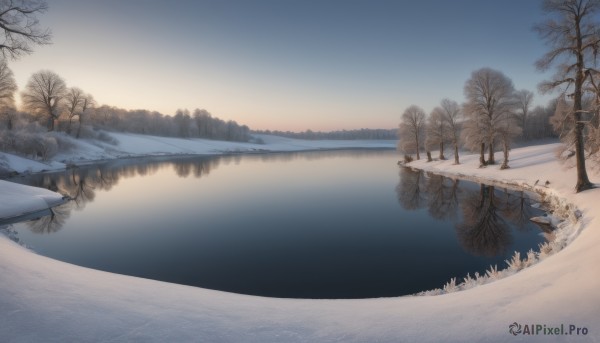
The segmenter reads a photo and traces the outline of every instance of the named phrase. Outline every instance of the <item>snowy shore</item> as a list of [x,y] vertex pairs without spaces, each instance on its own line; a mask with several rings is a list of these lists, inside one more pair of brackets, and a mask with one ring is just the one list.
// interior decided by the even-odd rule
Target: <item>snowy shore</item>
[[[500,171],[498,165],[478,170],[478,155],[461,156],[461,165],[452,165],[452,161],[412,162],[411,167],[474,179],[493,180],[535,189],[540,186],[565,204],[574,204],[581,212],[579,235],[560,252],[507,278],[464,291],[437,296],[386,298],[357,300],[305,300],[265,298],[220,292],[108,273],[76,266],[34,254],[4,237],[0,237],[0,338],[17,342],[125,341],[234,342],[495,342],[534,341],[595,342],[600,340],[600,271],[596,264],[600,259],[600,188],[574,195],[575,173],[573,169],[565,170],[554,158],[554,143],[515,149],[511,153],[511,169]],[[587,335],[547,335],[515,336],[509,333],[509,326],[514,323],[552,327],[568,326],[585,327]],[[288,141],[271,144],[301,150],[334,147],[320,146],[318,141],[310,142],[282,139]],[[170,153],[150,146],[141,146],[132,154],[142,154],[146,151]],[[403,263],[418,263],[418,256]],[[592,180],[596,182],[600,176],[592,174]],[[132,136],[132,141],[142,138]]]

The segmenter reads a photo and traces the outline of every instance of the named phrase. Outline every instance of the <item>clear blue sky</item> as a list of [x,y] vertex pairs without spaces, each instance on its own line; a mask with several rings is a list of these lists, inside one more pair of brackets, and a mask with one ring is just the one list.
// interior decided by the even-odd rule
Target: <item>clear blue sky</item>
[[[36,48],[33,54],[11,64],[21,90],[32,73],[41,69],[51,69],[63,77],[69,86],[77,86],[94,95],[99,104],[106,104],[130,109],[141,108],[173,114],[177,108],[204,108],[219,118],[235,120],[256,129],[317,130],[397,127],[402,111],[411,104],[419,105],[429,112],[445,97],[463,102],[463,85],[473,70],[483,67],[498,69],[511,78],[518,89],[525,88],[536,91],[537,83],[548,76],[537,72],[532,64],[547,50],[530,27],[542,19],[539,0],[443,0],[439,1],[323,0],[240,0],[188,1],[118,0],[49,0],[49,11],[39,17],[41,24],[53,30],[53,45]],[[537,96],[538,104],[548,99]]]

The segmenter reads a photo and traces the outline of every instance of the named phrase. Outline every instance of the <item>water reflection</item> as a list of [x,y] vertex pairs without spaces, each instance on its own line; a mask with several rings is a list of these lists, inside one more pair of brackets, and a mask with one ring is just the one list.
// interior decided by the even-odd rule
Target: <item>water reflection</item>
[[468,192],[461,202],[461,208],[463,217],[463,221],[456,226],[457,235],[460,243],[463,248],[473,254],[490,257],[503,254],[507,252],[507,248],[512,244],[512,238],[511,231],[506,219],[501,215],[499,205],[499,200],[494,188],[495,187],[481,184],[478,192]]
[[49,215],[40,218],[27,223],[33,233],[53,233],[61,229],[73,209],[82,210],[89,203],[94,201],[97,191],[108,191],[124,179],[140,176],[148,176],[166,168],[172,168],[178,177],[185,178],[191,177],[198,178],[207,176],[221,165],[237,165],[244,159],[248,161],[277,162],[288,162],[300,159],[311,161],[336,158],[385,155],[390,152],[383,150],[360,149],[356,150],[317,151],[280,153],[236,154],[221,156],[190,156],[177,158],[171,157],[164,157],[124,160],[117,160],[95,165],[76,167],[63,172],[14,177],[10,181],[48,189],[67,196],[72,200],[67,203],[51,210]]
[[[40,254],[63,261],[105,271],[225,291],[254,295],[301,298],[359,298],[405,295],[440,286],[453,276],[482,271],[495,264],[501,265],[509,256],[475,256],[502,250],[504,236],[496,229],[480,225],[477,211],[471,211],[472,217],[464,214],[469,206],[504,219],[513,244],[505,249],[523,254],[544,240],[534,228],[525,233],[517,230],[519,218],[527,215],[530,203],[517,192],[508,192],[469,182],[403,170],[400,181],[394,151],[336,151],[307,153],[165,158],[149,160],[118,161],[73,169],[59,173],[17,178],[21,182],[54,189],[72,197],[73,201],[35,222],[14,224],[13,228],[23,242]],[[533,209],[534,216],[541,215],[541,210]],[[536,226],[525,223],[524,228]]]
[[434,174],[427,174],[426,191],[428,195],[428,207],[430,215],[434,218],[439,220],[452,219],[456,218],[456,215],[459,202],[458,192],[459,190],[459,181]]
[[69,217],[71,213],[72,206],[70,203],[66,203],[66,204],[55,207],[49,210],[50,214],[40,217],[39,219],[26,222],[30,229],[33,233],[42,234],[47,234],[54,233],[58,231],[62,228],[66,221]]
[[396,189],[398,200],[403,208],[409,210],[415,210],[426,206],[426,194],[425,180],[423,173],[414,171],[407,168],[400,168],[400,180]]
[[[431,217],[440,220],[450,220],[454,221],[458,241],[464,250],[471,254],[479,256],[492,257],[504,255],[513,242],[512,228],[523,231],[530,230],[529,220],[532,216],[532,209],[529,198],[522,192],[513,192],[506,189],[498,190],[493,186],[481,184],[477,187],[458,187],[459,181],[439,175],[415,171],[408,168],[400,168],[400,180],[396,188],[399,203],[404,209],[411,210],[427,208]],[[546,238],[552,238],[548,233],[549,228],[545,228]]]

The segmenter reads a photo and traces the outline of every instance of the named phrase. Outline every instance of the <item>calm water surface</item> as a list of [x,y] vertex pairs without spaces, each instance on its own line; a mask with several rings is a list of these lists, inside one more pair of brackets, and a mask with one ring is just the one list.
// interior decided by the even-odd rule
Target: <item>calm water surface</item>
[[527,219],[543,212],[530,206],[531,201],[522,193],[410,171],[397,166],[398,154],[393,151],[359,150],[214,157],[199,157],[158,160],[118,161],[59,173],[17,178],[13,181],[49,188],[71,196],[74,200],[41,219],[12,225],[19,240],[40,254],[79,265],[112,272],[225,291],[264,296],[304,298],[360,298],[404,295],[443,286],[451,277],[482,272],[493,263],[501,267],[515,250],[524,253],[544,241],[548,235]]

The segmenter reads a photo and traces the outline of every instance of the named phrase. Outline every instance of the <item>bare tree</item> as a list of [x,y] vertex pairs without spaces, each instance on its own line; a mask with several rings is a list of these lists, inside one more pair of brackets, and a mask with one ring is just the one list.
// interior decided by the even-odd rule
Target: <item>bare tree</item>
[[29,54],[33,51],[31,45],[42,45],[51,43],[51,33],[49,29],[44,29],[40,28],[36,15],[40,13],[44,13],[48,7],[45,1],[41,0],[0,0],[0,51],[3,58],[9,57],[14,60],[25,54]]
[[25,90],[22,94],[22,98],[24,106],[31,111],[38,114],[47,116],[48,120],[48,130],[53,131],[55,121],[60,115],[59,107],[60,103],[65,96],[67,91],[66,85],[63,79],[57,74],[48,70],[43,70],[33,74],[26,85]]
[[519,119],[521,128],[522,128],[524,138],[528,138],[528,134],[526,129],[527,127],[527,121],[530,107],[531,107],[534,95],[531,91],[524,89],[518,91],[515,93],[517,110],[516,114]]
[[[486,166],[485,155],[485,146],[487,138],[487,134],[486,123],[478,113],[465,111],[466,120],[462,123],[461,138],[467,148],[472,151],[479,151],[480,156],[479,159],[480,164],[479,167],[482,168]],[[464,109],[467,105],[462,105]]]
[[409,153],[413,151],[416,151],[417,160],[420,159],[420,147],[422,146],[422,142],[424,138],[425,114],[424,110],[417,106],[412,105],[404,111],[399,128],[399,136],[400,138],[399,143],[400,147],[404,152]]
[[585,123],[582,119],[583,110],[582,101],[584,85],[590,74],[586,69],[595,63],[600,43],[599,26],[595,16],[600,9],[600,0],[544,0],[542,8],[545,13],[555,16],[533,27],[545,42],[550,46],[550,50],[540,59],[536,63],[536,67],[542,71],[548,70],[552,65],[557,64],[557,71],[553,80],[542,83],[539,87],[541,91],[546,92],[561,88],[564,94],[573,85],[573,92],[568,94],[573,100],[573,106],[569,116],[573,117],[574,129],[573,127],[577,173],[577,182],[575,188],[577,193],[594,187],[589,180],[585,164],[584,129]]
[[431,113],[427,120],[426,129],[426,140],[425,142],[426,150],[429,151],[435,146],[439,147],[439,160],[445,160],[444,151],[444,143],[450,140],[450,129],[448,124],[444,117],[444,113],[438,109],[440,108],[435,108]]
[[443,99],[440,104],[440,106],[435,108],[433,112],[438,112],[442,117],[446,124],[448,135],[449,142],[453,143],[455,164],[459,164],[459,156],[458,151],[460,139],[461,129],[461,124],[462,112],[460,107],[457,102],[453,101],[449,99]]
[[70,134],[71,130],[73,117],[79,115],[79,110],[83,103],[83,99],[84,95],[83,91],[79,88],[75,87],[70,87],[67,91],[65,98],[67,105],[66,104],[68,118],[69,120],[67,129],[67,133]]
[[510,146],[513,140],[517,137],[522,134],[523,131],[521,127],[519,127],[519,121],[515,114],[511,112],[505,112],[501,117],[499,121],[498,128],[498,136],[500,137],[503,147],[503,162],[500,169],[509,169],[508,161]]
[[7,122],[7,126],[8,130],[12,130],[16,113],[14,103],[14,93],[16,92],[17,88],[13,73],[7,64],[5,59],[0,59],[0,115],[6,118]]
[[76,138],[80,138],[81,134],[81,130],[83,123],[84,118],[87,114],[86,110],[93,108],[96,104],[94,99],[92,95],[88,94],[84,94],[82,97],[81,106],[81,112],[79,112],[78,117],[78,123],[79,123],[77,131]]
[[511,80],[499,71],[488,68],[483,68],[473,72],[470,79],[466,82],[464,90],[467,101],[464,107],[464,111],[468,116],[468,120],[477,122],[478,129],[484,130],[486,139],[483,143],[488,144],[489,151],[487,164],[494,164],[494,142],[499,133],[499,127],[502,119],[507,113],[511,113],[514,107],[514,87]]

